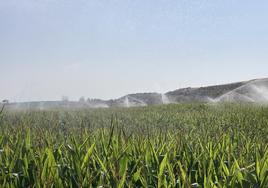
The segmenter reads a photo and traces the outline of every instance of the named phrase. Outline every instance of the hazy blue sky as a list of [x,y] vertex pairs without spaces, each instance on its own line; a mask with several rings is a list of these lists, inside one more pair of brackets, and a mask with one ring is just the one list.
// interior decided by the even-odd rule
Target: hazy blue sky
[[153,91],[162,92],[182,87],[195,86],[202,86],[250,79],[268,76],[268,0],[262,0],[254,1],[250,0],[0,0],[0,99],[8,98],[13,101],[42,100],[58,100],[64,95],[75,101],[81,96],[93,98],[115,98],[128,93]]

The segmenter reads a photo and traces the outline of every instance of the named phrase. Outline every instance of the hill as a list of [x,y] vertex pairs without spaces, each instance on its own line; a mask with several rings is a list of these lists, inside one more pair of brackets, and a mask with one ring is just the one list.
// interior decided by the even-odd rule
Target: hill
[[47,101],[35,102],[13,103],[7,104],[8,108],[13,109],[39,109],[64,108],[70,108],[74,109],[79,108],[97,108],[120,107],[126,107],[143,106],[165,104],[173,103],[192,102],[243,102],[264,103],[268,103],[268,77],[263,79],[258,79],[227,84],[210,86],[206,87],[192,88],[191,87],[179,89],[162,94],[160,93],[143,93],[129,94],[125,96],[121,97],[117,99],[105,100],[97,99],[93,99],[82,102],[70,101]]

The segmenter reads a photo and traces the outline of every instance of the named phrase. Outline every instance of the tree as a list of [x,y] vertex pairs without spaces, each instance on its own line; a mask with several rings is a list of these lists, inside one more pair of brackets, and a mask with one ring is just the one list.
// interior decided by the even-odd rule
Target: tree
[[69,101],[68,96],[62,96],[62,101],[64,102],[68,102]]
[[85,97],[83,97],[83,96],[79,98],[79,103],[85,103],[86,102]]
[[7,104],[9,103],[9,100],[6,99],[2,101],[2,103]]
[[6,99],[2,101],[3,104],[0,110],[0,113],[1,115],[5,107],[5,105],[9,103],[10,102]]

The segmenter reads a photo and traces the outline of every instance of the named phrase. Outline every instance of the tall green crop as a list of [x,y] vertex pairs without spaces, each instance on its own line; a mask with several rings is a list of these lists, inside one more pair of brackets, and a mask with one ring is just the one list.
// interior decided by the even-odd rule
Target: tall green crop
[[122,108],[87,110],[76,110],[70,111],[62,110],[15,112],[6,112],[2,114],[0,128],[0,187],[162,187],[268,187],[268,107],[260,106],[232,104],[225,104],[217,106],[202,104],[179,104],[137,108]]

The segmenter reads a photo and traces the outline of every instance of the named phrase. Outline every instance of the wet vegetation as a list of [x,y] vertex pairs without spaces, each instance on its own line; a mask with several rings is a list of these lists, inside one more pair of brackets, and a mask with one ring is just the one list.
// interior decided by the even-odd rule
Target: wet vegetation
[[47,111],[3,112],[0,116],[0,187],[268,187],[268,107],[260,106],[232,104],[211,105],[203,104],[173,104],[169,105],[147,107],[75,110],[56,109]]

